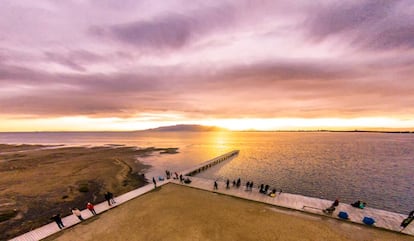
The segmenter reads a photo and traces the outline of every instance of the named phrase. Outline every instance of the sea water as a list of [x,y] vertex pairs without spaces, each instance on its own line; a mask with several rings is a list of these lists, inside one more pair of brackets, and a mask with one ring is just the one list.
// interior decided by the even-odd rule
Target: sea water
[[241,178],[243,184],[247,181],[253,181],[256,186],[262,183],[286,192],[333,200],[337,197],[342,202],[350,203],[359,200],[367,202],[368,206],[401,213],[409,213],[414,207],[414,134],[366,133],[302,132],[85,132],[35,132],[33,133],[0,133],[0,143],[18,144],[22,143],[33,144],[58,144],[90,146],[112,144],[121,144],[140,148],[149,147],[179,147],[180,154],[154,154],[145,158],[139,157],[139,161],[152,165],[146,172],[147,178],[160,175],[167,169],[173,172],[184,169],[235,149],[241,150],[238,156],[197,175],[204,178],[221,180]]

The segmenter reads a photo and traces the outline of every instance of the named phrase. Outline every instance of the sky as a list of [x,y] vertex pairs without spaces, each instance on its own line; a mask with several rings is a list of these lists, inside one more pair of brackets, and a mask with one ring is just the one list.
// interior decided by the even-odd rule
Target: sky
[[0,6],[0,131],[137,130],[175,124],[192,124],[215,125],[235,130],[255,129],[260,130],[341,129],[397,129],[414,130],[414,0],[328,0],[324,1],[256,0],[185,1],[177,0],[154,1],[150,0],[64,0],[1,0]]

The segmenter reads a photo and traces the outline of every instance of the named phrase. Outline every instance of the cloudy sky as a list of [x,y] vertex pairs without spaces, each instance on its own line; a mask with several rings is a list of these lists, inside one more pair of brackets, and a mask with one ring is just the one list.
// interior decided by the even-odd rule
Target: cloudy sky
[[235,129],[246,129],[373,128],[393,128],[414,129],[414,0],[349,0],[305,1],[275,0],[193,1],[169,0],[165,1],[105,0],[67,0],[63,1],[1,0],[0,8],[0,131],[79,130],[133,130],[173,124],[195,124],[218,125]]

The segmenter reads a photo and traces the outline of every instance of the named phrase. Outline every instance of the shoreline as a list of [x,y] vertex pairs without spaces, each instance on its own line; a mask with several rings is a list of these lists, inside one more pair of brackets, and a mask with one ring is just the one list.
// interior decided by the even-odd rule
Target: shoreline
[[64,216],[69,215],[72,207],[84,208],[87,202],[98,203],[104,201],[103,192],[110,191],[117,196],[143,186],[148,183],[143,173],[151,166],[138,161],[139,157],[156,152],[151,148],[137,149],[136,147],[122,146],[55,146],[51,149],[49,145],[14,145],[0,144],[0,200],[2,204],[0,208],[0,240],[7,239],[27,232],[50,222],[49,218],[58,212]]

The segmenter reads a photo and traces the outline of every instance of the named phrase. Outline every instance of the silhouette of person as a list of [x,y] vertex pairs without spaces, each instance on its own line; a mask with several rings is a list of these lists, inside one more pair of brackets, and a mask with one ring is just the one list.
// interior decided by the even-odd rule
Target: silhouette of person
[[218,188],[218,186],[217,181],[214,181],[214,189],[217,190]]
[[153,180],[154,188],[156,188],[157,187],[155,178],[153,176],[152,182]]
[[113,193],[112,193],[108,191],[108,193],[107,191],[109,199],[111,203],[111,204],[115,204],[116,203],[113,197]]
[[111,206],[111,203],[110,198],[108,193],[107,191],[104,195],[105,199],[108,203],[109,206]]
[[61,228],[65,227],[62,221],[61,216],[60,214],[57,214],[51,217],[51,219],[55,221],[59,228],[59,229],[63,229]]

